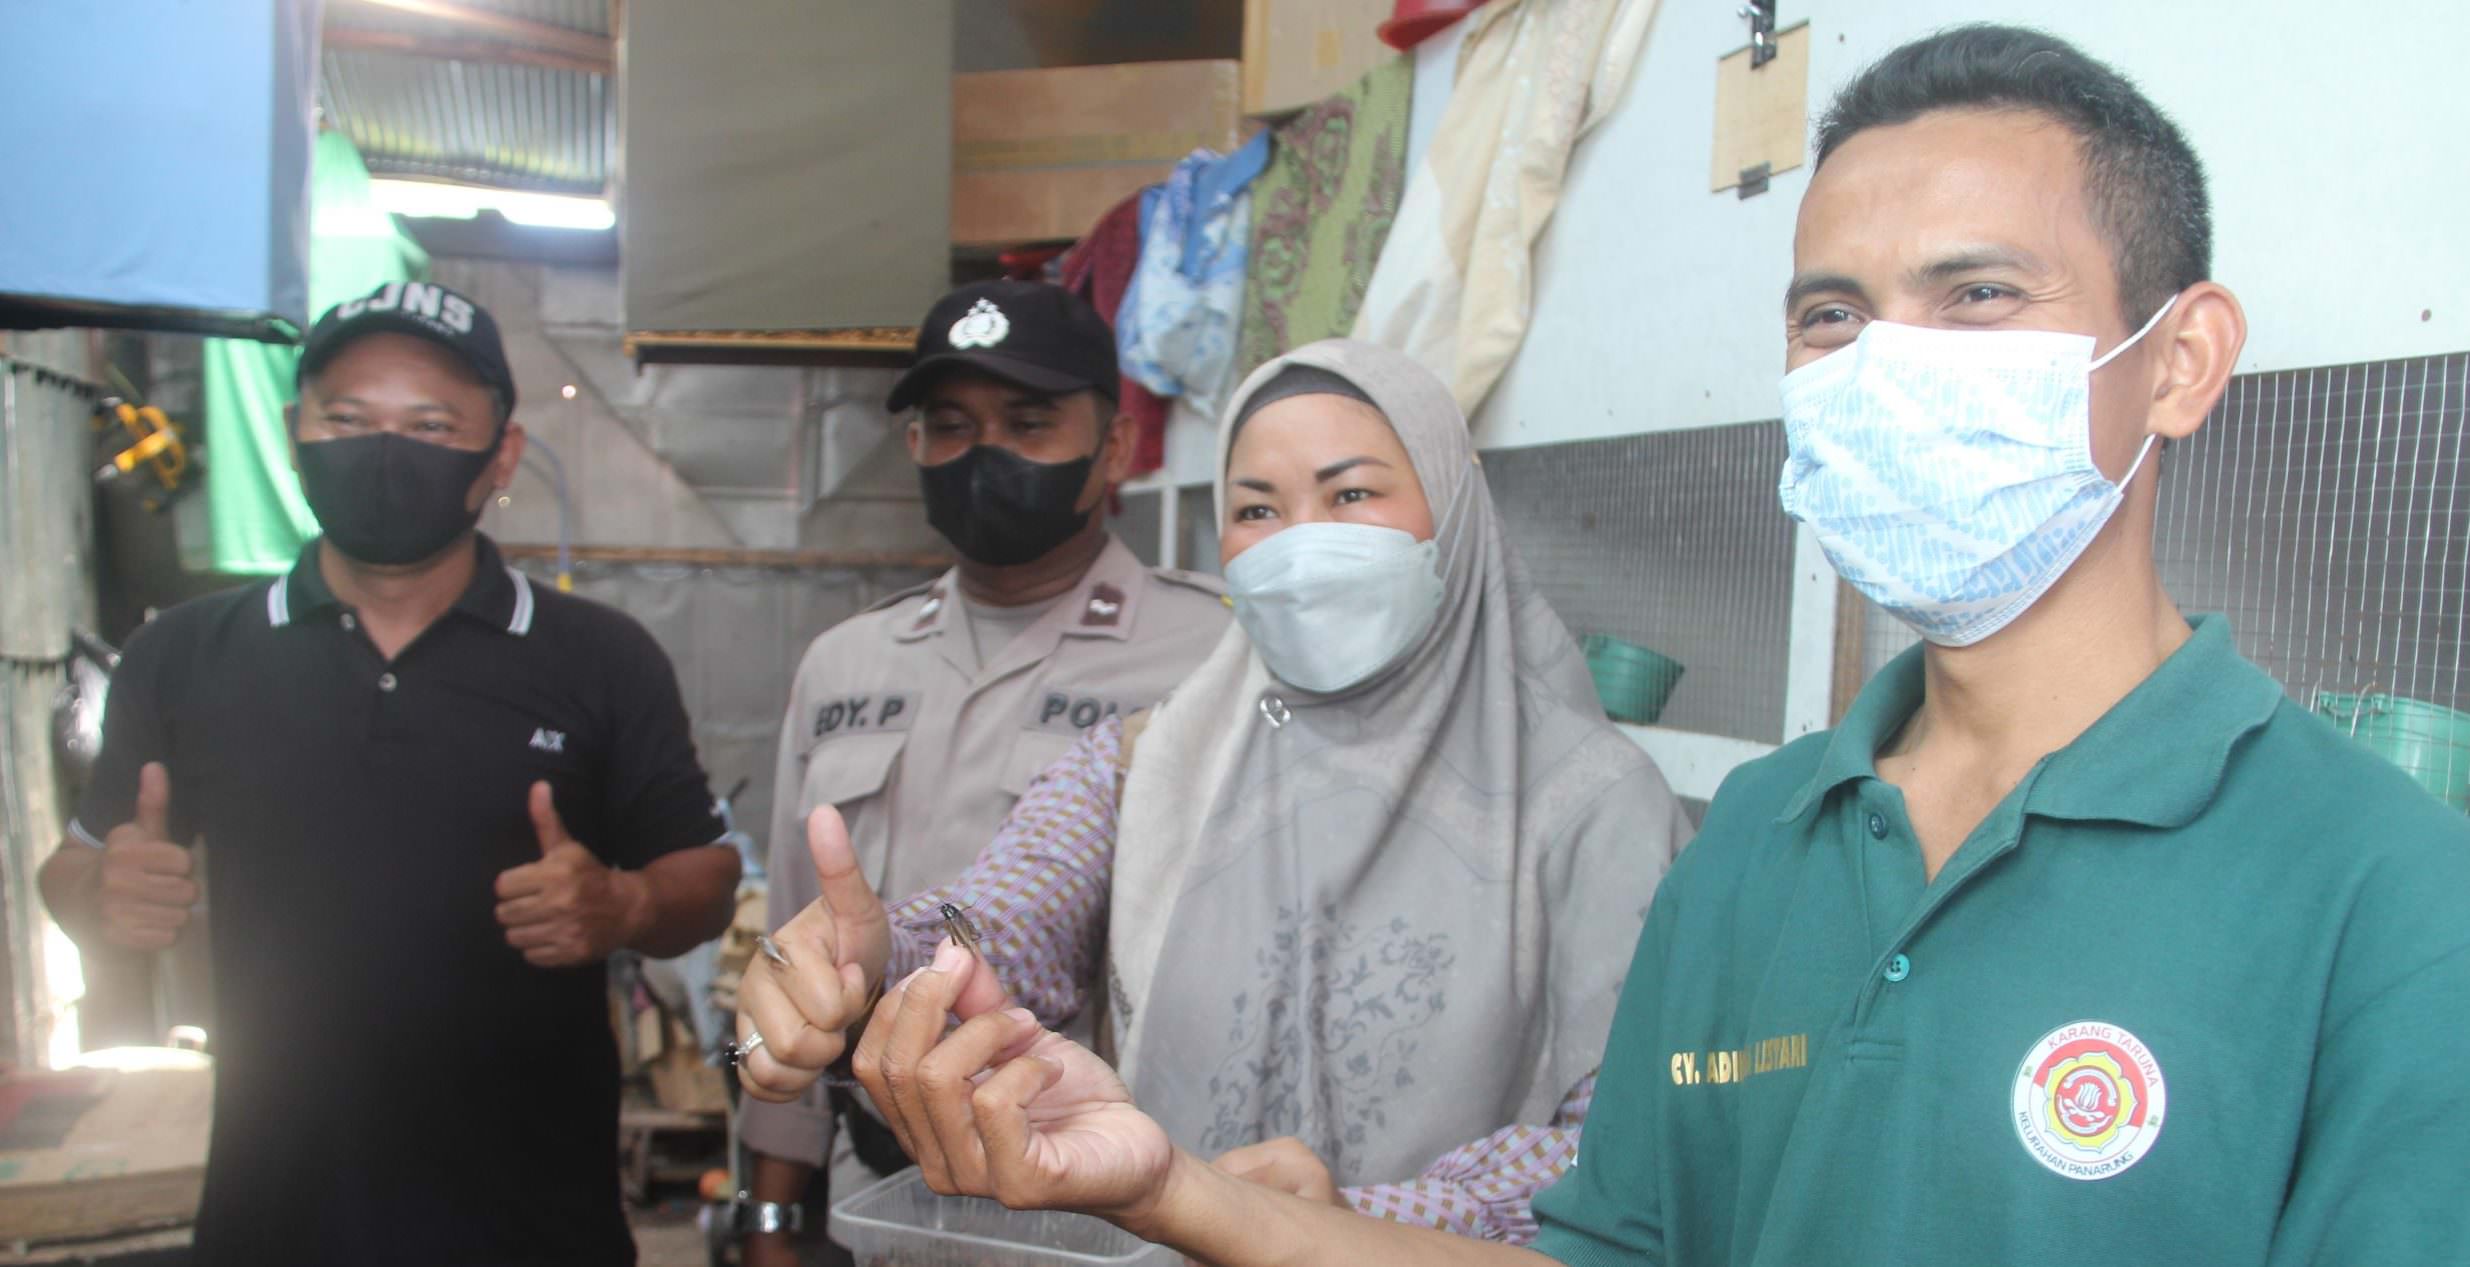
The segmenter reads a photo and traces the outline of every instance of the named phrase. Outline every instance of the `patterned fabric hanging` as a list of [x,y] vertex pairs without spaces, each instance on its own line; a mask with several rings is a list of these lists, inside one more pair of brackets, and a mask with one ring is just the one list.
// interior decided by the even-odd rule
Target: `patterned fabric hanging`
[[1275,130],[1270,166],[1253,184],[1252,224],[1242,328],[1234,379],[1287,350],[1350,330],[1404,194],[1413,65],[1402,56],[1385,62],[1344,92],[1318,103]]

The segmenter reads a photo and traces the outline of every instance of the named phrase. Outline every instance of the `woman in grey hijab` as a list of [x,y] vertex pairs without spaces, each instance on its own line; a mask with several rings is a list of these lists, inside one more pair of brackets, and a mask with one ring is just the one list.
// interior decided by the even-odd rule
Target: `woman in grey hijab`
[[[899,904],[886,935],[828,895],[780,932],[781,942],[848,949],[804,980],[766,964],[739,1021],[749,1088],[761,1097],[795,1094],[841,1049],[835,1035],[861,1010],[859,971],[883,962],[896,979],[929,962],[948,906],[985,932],[956,1012],[965,1017],[1014,1000],[1051,1026],[1101,1005],[1096,1043],[1175,1142],[1262,1181],[1379,1214],[1510,1241],[1533,1235],[1525,1201],[1568,1166],[1627,959],[1653,892],[1689,827],[1653,763],[1605,721],[1572,636],[1530,585],[1504,539],[1463,418],[1443,384],[1399,352],[1350,341],[1323,341],[1265,365],[1240,388],[1221,428],[1217,507],[1236,627],[1187,682],[1148,714],[1103,723],[1026,793],[991,849],[953,885]],[[906,1094],[889,1011],[859,1044],[859,1073],[932,1180],[943,1160]],[[825,863],[831,824],[818,821],[818,867]]]

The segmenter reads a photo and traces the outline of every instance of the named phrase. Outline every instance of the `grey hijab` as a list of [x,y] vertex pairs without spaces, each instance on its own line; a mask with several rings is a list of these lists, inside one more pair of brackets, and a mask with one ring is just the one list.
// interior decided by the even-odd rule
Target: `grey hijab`
[[1547,1122],[1563,1093],[1596,1067],[1646,906],[1689,826],[1657,769],[1604,719],[1571,634],[1528,583],[1504,540],[1462,416],[1445,386],[1400,352],[1336,339],[1311,345],[1259,368],[1232,398],[1220,430],[1217,506],[1224,522],[1226,455],[1248,401],[1291,365],[1318,367],[1351,382],[1392,421],[1434,510],[1446,592],[1433,628],[1397,667],[1341,695],[1311,696],[1275,681],[1237,626],[1139,735],[1124,792],[1110,918],[1108,1001],[1120,1065],[1138,1100],[1181,1145],[1207,1154],[1284,1134],[1302,1137],[1346,1184],[1406,1180],[1443,1152],[1516,1122]]

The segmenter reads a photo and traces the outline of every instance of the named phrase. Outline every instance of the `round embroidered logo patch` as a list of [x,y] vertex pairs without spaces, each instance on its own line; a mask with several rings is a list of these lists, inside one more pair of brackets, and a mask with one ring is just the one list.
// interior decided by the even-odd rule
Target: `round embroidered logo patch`
[[2030,1047],[2015,1076],[2012,1104],[2015,1125],[2024,1148],[2047,1169],[2073,1180],[2101,1180],[2121,1173],[2148,1155],[2164,1126],[2167,1094],[2163,1073],[2153,1052],[2129,1030],[2100,1021],[2078,1021],[2053,1029]]
[[955,350],[999,346],[1008,336],[1010,329],[1008,317],[991,300],[979,299],[965,315],[954,323],[948,334],[948,341]]

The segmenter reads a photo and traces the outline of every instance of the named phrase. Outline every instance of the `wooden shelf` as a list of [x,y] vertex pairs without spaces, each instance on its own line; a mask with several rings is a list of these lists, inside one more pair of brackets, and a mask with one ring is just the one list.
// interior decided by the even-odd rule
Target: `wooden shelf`
[[857,329],[756,331],[660,331],[628,332],[622,342],[624,353],[639,364],[716,364],[862,368],[905,368],[910,362],[918,333],[915,327],[874,327]]
[[[862,568],[911,568],[941,571],[953,565],[949,554],[930,552],[827,550],[782,550],[735,548],[690,548],[577,545],[570,549],[575,563],[768,568],[786,570],[820,570]],[[499,550],[508,559],[555,561],[557,546],[543,543],[500,543]]]

